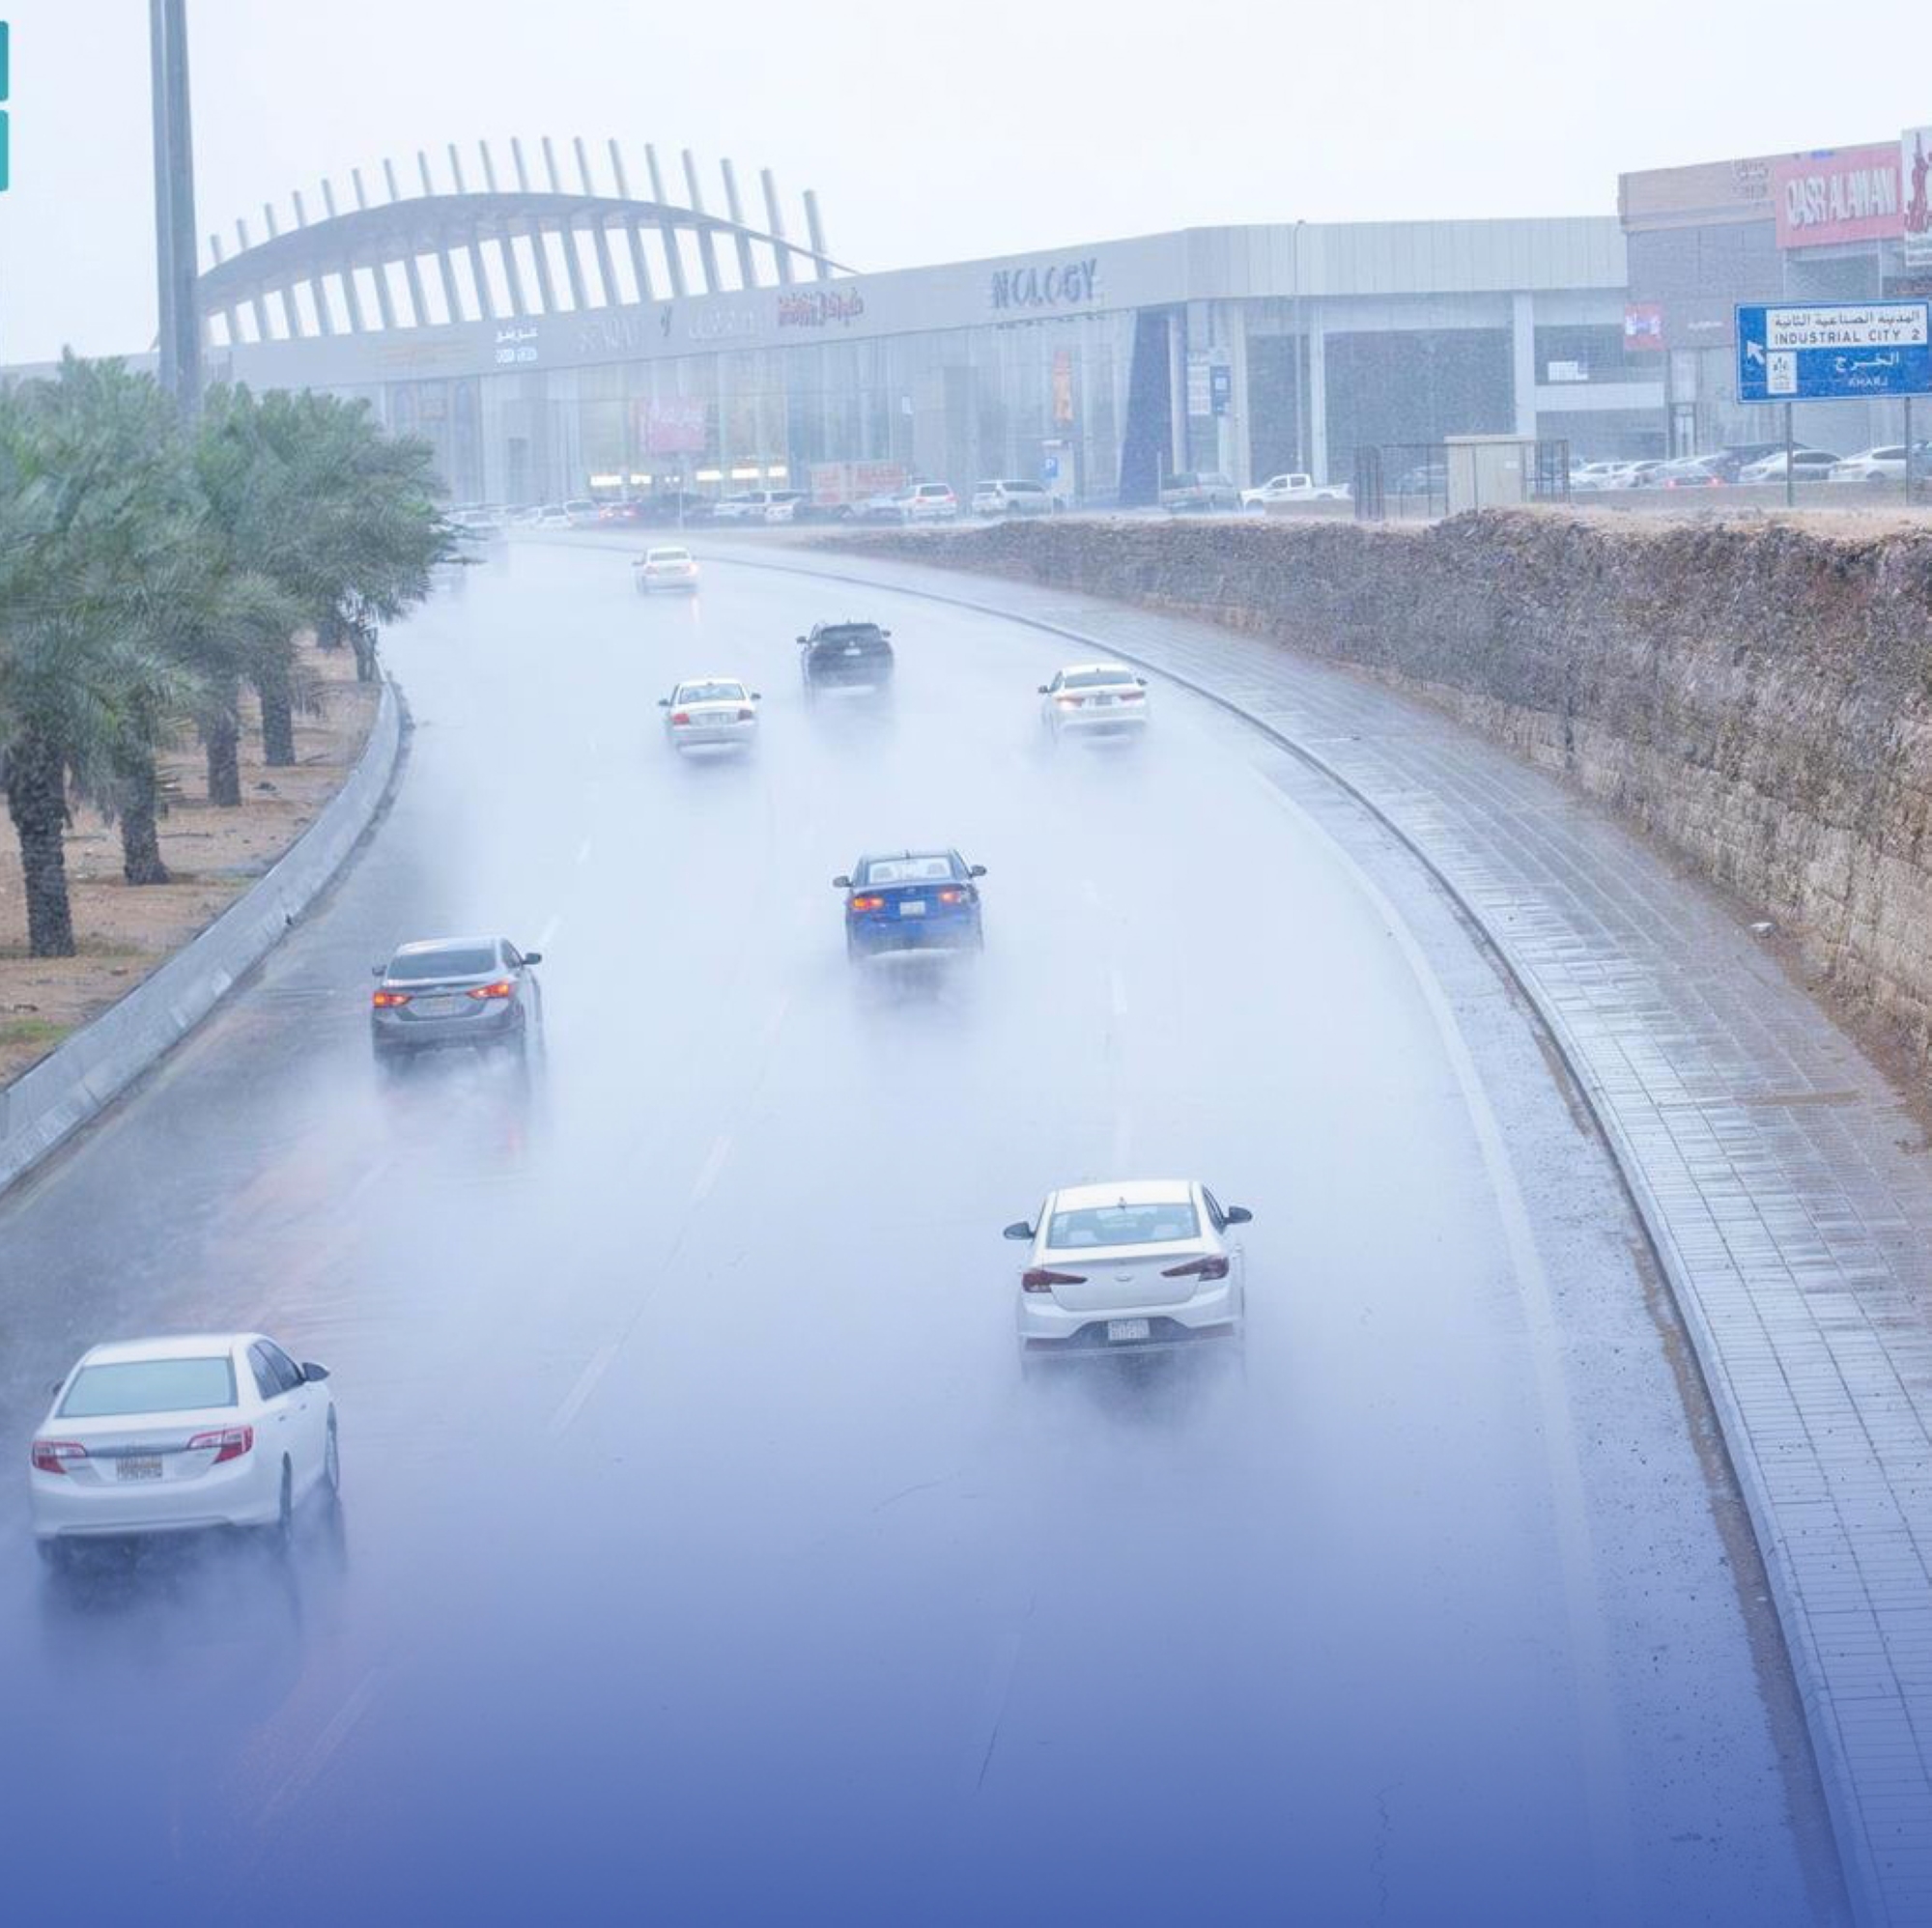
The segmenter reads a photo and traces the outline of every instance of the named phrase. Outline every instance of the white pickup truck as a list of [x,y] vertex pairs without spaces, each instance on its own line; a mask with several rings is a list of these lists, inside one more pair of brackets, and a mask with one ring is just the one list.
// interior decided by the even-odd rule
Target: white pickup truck
[[1351,498],[1348,485],[1319,485],[1307,473],[1284,473],[1270,477],[1261,485],[1241,491],[1240,499],[1243,510],[1264,513],[1275,506],[1297,502],[1349,502]]

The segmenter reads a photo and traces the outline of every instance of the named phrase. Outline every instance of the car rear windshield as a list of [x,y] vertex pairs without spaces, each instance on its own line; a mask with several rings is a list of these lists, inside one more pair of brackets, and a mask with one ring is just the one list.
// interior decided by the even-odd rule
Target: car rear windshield
[[1008,493],[1028,494],[1044,494],[1043,488],[1040,484],[1015,480],[1009,480],[996,485]]
[[951,858],[943,855],[925,855],[888,859],[874,859],[864,866],[862,882],[870,886],[951,881],[956,874]]
[[1149,1204],[1122,1204],[1054,1213],[1050,1221],[1047,1243],[1052,1250],[1093,1248],[1189,1240],[1199,1235],[1198,1214],[1190,1201],[1182,1200],[1170,1203]]
[[690,560],[690,551],[679,548],[661,548],[648,551],[646,561],[655,563],[681,562]]
[[740,683],[722,681],[692,682],[679,686],[676,700],[681,703],[730,702],[743,702],[746,698],[745,689]]
[[874,626],[855,626],[822,630],[812,640],[813,648],[820,651],[843,651],[855,645],[867,653],[889,654],[889,646],[883,634]]
[[397,955],[392,961],[387,974],[392,980],[425,980],[488,975],[497,969],[495,949],[479,947],[449,947]]
[[81,1369],[60,1407],[61,1417],[75,1418],[193,1410],[236,1404],[235,1379],[230,1359],[222,1356],[98,1364]]
[[1122,667],[1105,666],[1067,673],[1063,680],[1062,688],[1080,689],[1116,686],[1133,681],[1131,672]]

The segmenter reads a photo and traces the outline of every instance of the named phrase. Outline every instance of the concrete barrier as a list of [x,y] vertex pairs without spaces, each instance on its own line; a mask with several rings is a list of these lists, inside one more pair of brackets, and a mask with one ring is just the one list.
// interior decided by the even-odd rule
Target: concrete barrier
[[262,878],[192,941],[0,1094],[0,1190],[7,1188],[108,1105],[188,1034],[273,946],[338,872],[388,796],[402,744],[402,709],[392,686],[384,685],[373,728],[355,770],[310,826]]

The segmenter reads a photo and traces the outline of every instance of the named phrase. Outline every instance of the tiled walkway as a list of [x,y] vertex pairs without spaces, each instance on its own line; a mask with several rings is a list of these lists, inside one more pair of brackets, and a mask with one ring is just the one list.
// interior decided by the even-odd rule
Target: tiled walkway
[[1127,654],[1245,712],[1344,780],[1409,842],[1479,920],[1559,1039],[1623,1163],[1690,1328],[1772,1577],[1860,1919],[1891,1928],[1932,1924],[1932,1154],[1886,1080],[1784,973],[1734,907],[1690,883],[1601,809],[1435,712],[1339,670],[1213,626],[990,578],[847,557],[799,555],[795,565],[938,595],[1074,633],[1095,653]]

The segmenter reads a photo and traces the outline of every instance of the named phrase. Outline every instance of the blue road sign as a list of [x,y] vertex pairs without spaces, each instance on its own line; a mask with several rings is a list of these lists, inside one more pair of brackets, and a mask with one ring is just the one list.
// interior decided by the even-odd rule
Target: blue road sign
[[1897,397],[1932,394],[1932,304],[1922,299],[1854,302],[1748,304],[1736,307],[1739,402],[1765,402]]

